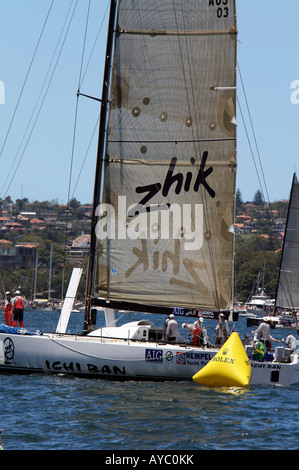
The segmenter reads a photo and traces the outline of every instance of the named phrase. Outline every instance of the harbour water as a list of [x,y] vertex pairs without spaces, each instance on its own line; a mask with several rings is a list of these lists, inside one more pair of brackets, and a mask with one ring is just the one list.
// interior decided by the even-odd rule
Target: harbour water
[[[288,387],[275,386],[271,387],[251,386],[247,390],[229,389],[210,389],[191,382],[119,382],[61,376],[39,375],[17,376],[19,375],[0,375],[0,399],[2,404],[1,417],[2,442],[5,450],[65,450],[140,451],[144,450],[168,452],[211,450],[297,450],[299,446],[299,384]],[[56,312],[27,311],[25,315],[25,327],[45,331],[54,329],[60,314]],[[80,331],[82,323],[82,314],[72,313],[70,327],[71,332]],[[234,327],[241,337],[248,331],[245,318],[240,318]],[[279,340],[293,330],[274,329],[271,334]],[[205,320],[209,335],[213,338],[216,324],[215,320]],[[164,318],[150,317],[156,324]]]

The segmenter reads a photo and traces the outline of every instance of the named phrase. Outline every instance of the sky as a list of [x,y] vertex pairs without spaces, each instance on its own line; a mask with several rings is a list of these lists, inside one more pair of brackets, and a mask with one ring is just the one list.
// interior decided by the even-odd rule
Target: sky
[[[106,43],[109,0],[92,0],[88,18],[88,32],[85,43],[83,64],[81,69],[81,62],[89,0],[30,0],[0,0],[0,197],[25,198],[32,202],[47,200],[65,204],[69,198],[74,197],[83,204],[92,202],[98,131],[97,122],[99,111],[99,102],[85,98],[80,98],[76,115],[77,98],[76,94],[80,80],[80,92],[97,98],[101,97],[102,79]],[[266,201],[274,201],[288,198],[294,171],[298,171],[299,99],[299,62],[298,58],[299,32],[298,24],[299,0],[249,0],[236,0],[238,24],[238,60],[237,155],[238,161],[237,184],[244,201],[252,200],[257,190],[261,190]]]

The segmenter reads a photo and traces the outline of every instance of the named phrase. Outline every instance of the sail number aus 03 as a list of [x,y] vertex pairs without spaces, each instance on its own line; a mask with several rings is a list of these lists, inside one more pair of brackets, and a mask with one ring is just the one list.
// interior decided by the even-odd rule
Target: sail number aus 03
[[225,5],[228,5],[228,1],[230,0],[209,0],[209,6],[216,7],[218,6],[216,14],[217,14],[217,18],[227,18],[229,15],[229,8]]

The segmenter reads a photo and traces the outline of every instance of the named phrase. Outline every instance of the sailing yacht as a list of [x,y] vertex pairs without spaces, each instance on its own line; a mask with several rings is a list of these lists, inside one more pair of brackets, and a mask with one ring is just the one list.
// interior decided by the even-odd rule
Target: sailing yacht
[[275,313],[280,312],[280,324],[287,327],[292,319],[292,324],[296,326],[297,330],[299,326],[298,318],[299,306],[299,294],[298,290],[299,280],[299,197],[299,185],[296,173],[294,173],[291,190],[284,240],[281,259],[275,304]]
[[[3,326],[0,335],[0,371],[21,373],[44,372],[103,378],[146,380],[189,380],[217,354],[218,348],[197,346],[183,341],[171,342],[163,337],[163,331],[146,318],[146,313],[196,318],[199,310],[209,312],[216,318],[221,313],[228,318],[233,309],[234,223],[234,203],[236,171],[236,72],[237,27],[235,1],[177,0],[158,2],[151,0],[111,0],[105,70],[104,74],[93,207],[93,216],[84,323],[82,335],[66,334],[66,328],[81,274],[77,267],[73,273],[55,333],[17,331]],[[253,360],[251,384],[291,384],[299,380],[298,354],[294,353],[288,361],[260,363]],[[144,320],[117,326],[115,310],[144,312]],[[96,328],[96,309],[105,309],[106,327]]]
[[298,249],[299,237],[299,185],[296,174],[294,174],[292,183],[283,245],[277,286],[275,299],[271,300],[264,294],[263,288],[259,293],[261,294],[252,297],[249,309],[249,303],[246,304],[248,312],[262,315],[258,317],[256,315],[252,318],[247,318],[247,326],[254,326],[259,324],[267,314],[266,320],[270,323],[273,328],[294,328],[298,329],[299,324],[298,320],[299,304],[298,286],[299,278],[299,253]]

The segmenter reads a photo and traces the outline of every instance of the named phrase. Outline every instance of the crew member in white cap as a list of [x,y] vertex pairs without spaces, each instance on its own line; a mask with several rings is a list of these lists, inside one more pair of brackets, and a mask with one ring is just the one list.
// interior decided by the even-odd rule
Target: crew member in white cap
[[11,295],[9,291],[6,292],[6,297],[5,304],[3,310],[3,311],[5,318],[5,322],[7,326],[12,326],[12,302]]
[[177,342],[182,340],[182,339],[178,330],[178,326],[177,322],[174,318],[174,316],[172,313],[169,317],[169,319],[166,330],[165,339],[168,341],[173,342]]
[[20,290],[16,290],[15,295],[16,296],[12,299],[13,315],[13,326],[17,328],[18,321],[21,328],[25,327],[24,326],[23,319],[24,306],[25,308],[26,303],[25,299],[21,296]]
[[197,327],[202,328],[203,324],[202,326],[204,320],[203,319],[202,313],[200,311],[198,314],[198,318],[194,323],[194,327]]
[[208,346],[209,344],[209,338],[208,336],[206,327],[204,325],[204,319],[201,312],[198,313],[198,318],[194,323],[194,328],[199,327],[201,331],[200,340],[200,345],[204,346]]

